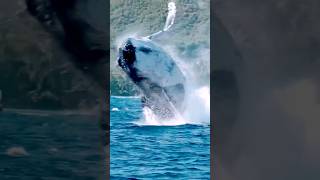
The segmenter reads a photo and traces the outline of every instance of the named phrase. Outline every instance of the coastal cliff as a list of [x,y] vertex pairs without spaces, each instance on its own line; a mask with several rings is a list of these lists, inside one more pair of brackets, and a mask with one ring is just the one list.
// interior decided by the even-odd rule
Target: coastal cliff
[[[34,17],[27,11],[25,0],[15,0],[13,1],[5,1],[0,3],[0,79],[0,88],[3,94],[2,103],[7,108],[47,109],[91,109],[96,107],[105,93],[105,87],[101,86],[101,79],[107,77],[94,75],[94,71],[98,68],[93,65],[84,63],[80,64],[77,56],[76,56],[66,48],[63,38],[55,36],[49,31]],[[100,69],[100,73],[106,73],[107,69]]]

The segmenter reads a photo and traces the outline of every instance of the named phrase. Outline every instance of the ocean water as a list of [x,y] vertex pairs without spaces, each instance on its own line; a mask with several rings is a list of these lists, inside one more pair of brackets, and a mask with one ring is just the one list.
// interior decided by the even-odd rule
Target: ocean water
[[153,125],[151,124],[143,125],[142,119],[145,118],[141,106],[140,98],[136,97],[111,97],[110,120],[110,138],[111,142],[110,147],[110,171],[112,180],[139,179],[171,179],[176,180],[180,179],[187,180],[201,180],[210,179],[210,125],[186,124],[175,125],[171,122],[169,125],[157,124]]
[[7,180],[88,180],[105,179],[105,155],[103,139],[103,132],[99,124],[99,120],[95,117],[84,115],[64,115],[54,112],[14,111],[8,112],[0,112],[0,180]]

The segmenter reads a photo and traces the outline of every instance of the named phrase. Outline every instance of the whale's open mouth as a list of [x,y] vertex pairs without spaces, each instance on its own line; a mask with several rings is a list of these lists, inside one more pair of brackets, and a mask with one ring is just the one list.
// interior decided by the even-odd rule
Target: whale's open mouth
[[128,39],[119,49],[118,61],[118,65],[123,69],[133,82],[137,83],[142,80],[141,77],[139,78],[136,71],[138,70],[135,68],[134,67],[134,63],[136,60],[136,48],[132,43],[130,39]]
[[124,66],[128,66],[132,64],[135,60],[135,48],[132,44],[130,40],[127,40],[124,44],[122,48],[119,49],[119,57],[118,62],[121,67]]

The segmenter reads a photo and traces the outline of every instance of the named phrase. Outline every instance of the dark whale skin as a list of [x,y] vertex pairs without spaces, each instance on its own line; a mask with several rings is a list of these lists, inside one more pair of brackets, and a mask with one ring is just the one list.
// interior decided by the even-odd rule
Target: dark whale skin
[[[149,40],[130,38],[119,48],[118,63],[119,65],[132,81],[138,86],[142,93],[142,106],[150,108],[158,118],[163,119],[173,118],[177,112],[183,112],[183,103],[185,96],[185,78],[176,64],[171,57],[170,57],[159,47]],[[170,82],[170,80],[175,78],[177,79]],[[148,69],[149,66],[153,68]]]

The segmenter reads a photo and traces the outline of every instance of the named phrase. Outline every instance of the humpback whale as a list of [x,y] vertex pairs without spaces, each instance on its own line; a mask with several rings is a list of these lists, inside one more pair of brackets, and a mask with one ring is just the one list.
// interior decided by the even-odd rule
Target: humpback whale
[[142,93],[143,93],[142,104],[152,110],[157,117],[162,118],[167,118],[174,117],[176,111],[181,112],[183,109],[183,104],[185,93],[185,78],[182,72],[172,58],[161,48],[150,40],[146,39],[132,38],[128,38],[124,44],[119,49],[118,64],[134,83],[140,88]]
[[156,116],[161,119],[166,119],[176,117],[174,116],[183,111],[183,104],[185,97],[185,76],[172,58],[159,45],[152,41],[152,38],[166,31],[168,31],[173,24],[176,11],[175,3],[169,1],[168,6],[168,14],[165,26],[162,30],[149,36],[138,38],[129,37],[119,48],[118,60],[118,64],[128,76],[139,88],[143,94],[142,101],[142,105],[151,109]]

